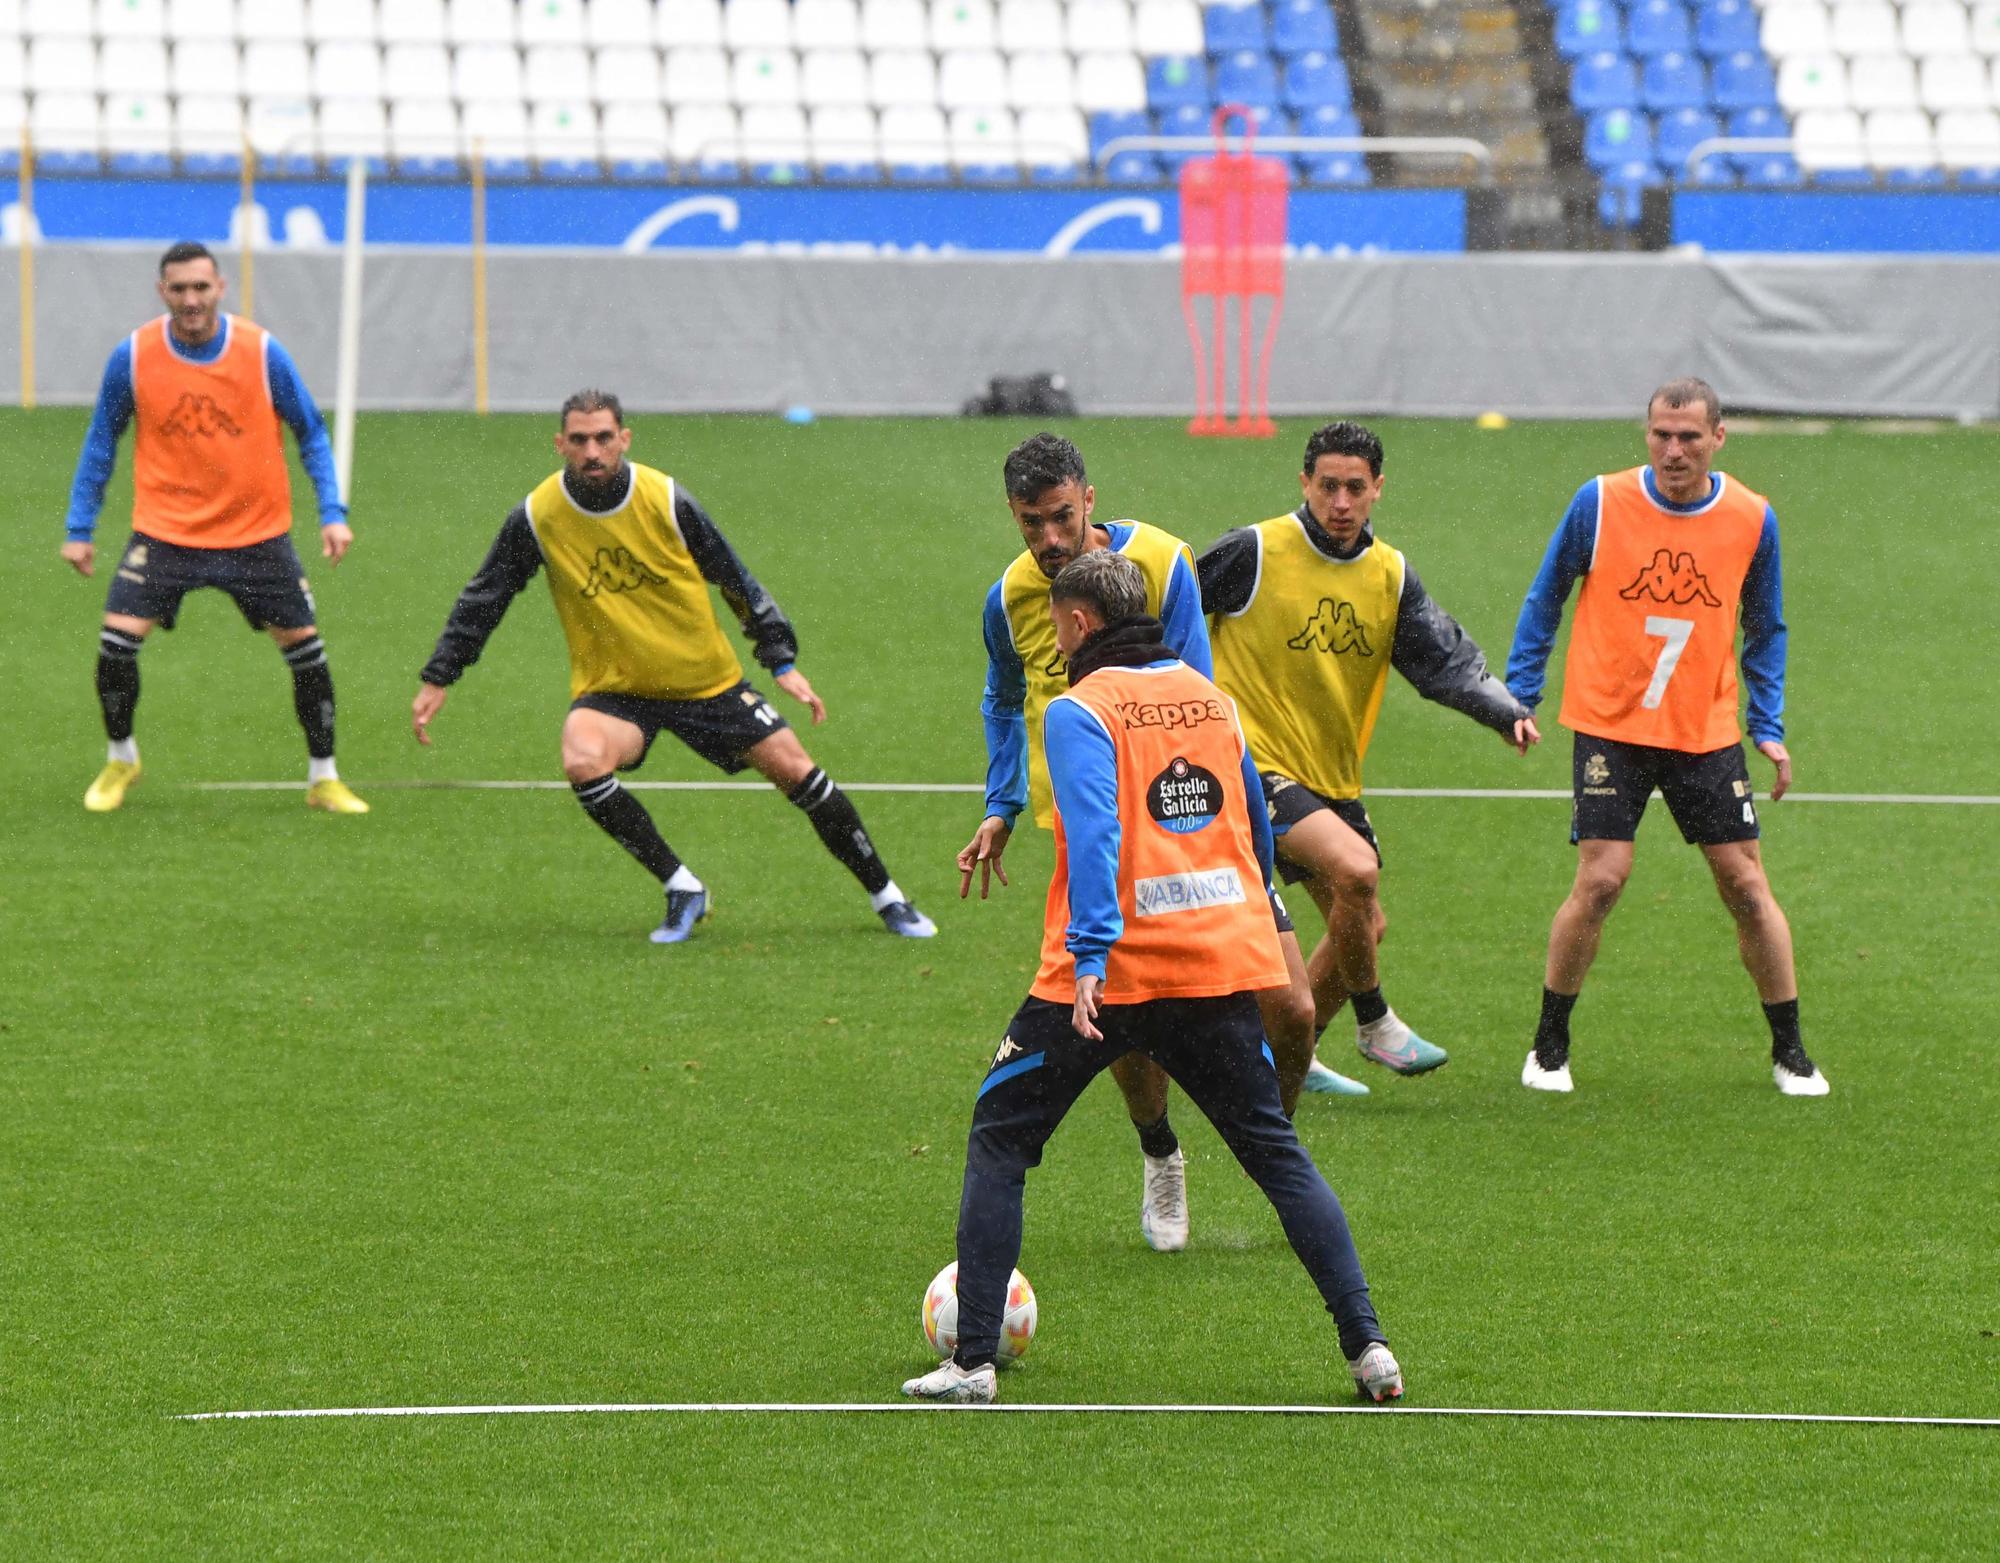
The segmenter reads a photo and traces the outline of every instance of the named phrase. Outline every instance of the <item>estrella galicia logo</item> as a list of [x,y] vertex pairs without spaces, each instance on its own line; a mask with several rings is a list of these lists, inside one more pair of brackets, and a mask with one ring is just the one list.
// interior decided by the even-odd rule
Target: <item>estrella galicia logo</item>
[[1684,605],[1698,601],[1709,607],[1721,607],[1690,552],[1673,553],[1666,548],[1657,550],[1650,564],[1643,567],[1632,583],[1619,593],[1622,599],[1630,601],[1646,597],[1665,604]]
[[1304,629],[1287,643],[1291,649],[1336,654],[1354,653],[1365,657],[1374,655],[1364,627],[1359,621],[1351,603],[1322,597]]
[[1176,834],[1191,834],[1206,827],[1220,814],[1223,801],[1222,787],[1215,774],[1178,756],[1150,784],[1147,794],[1148,809],[1152,817],[1167,830]]
[[212,439],[219,435],[238,438],[243,431],[211,396],[184,391],[160,427],[163,434],[187,438],[198,437]]
[[617,593],[638,590],[641,586],[666,584],[666,578],[653,572],[644,565],[627,549],[621,546],[616,548],[604,547],[597,550],[588,579],[580,594],[586,598],[595,598],[602,590]]

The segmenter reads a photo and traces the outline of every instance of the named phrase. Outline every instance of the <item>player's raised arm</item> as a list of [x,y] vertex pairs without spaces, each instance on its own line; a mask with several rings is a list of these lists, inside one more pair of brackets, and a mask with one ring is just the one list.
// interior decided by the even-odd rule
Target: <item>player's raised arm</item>
[[444,693],[478,658],[515,597],[533,578],[542,563],[540,550],[524,502],[509,513],[481,566],[457,598],[432,655],[421,672],[422,687],[413,705],[413,728],[418,741],[429,744],[428,724],[443,704]]
[[1163,596],[1160,616],[1164,631],[1163,640],[1179,659],[1206,677],[1213,677],[1213,660],[1204,608],[1204,594],[1191,551],[1183,545],[1176,554]]
[[118,444],[135,411],[131,371],[131,344],[129,338],[115,347],[107,362],[93,414],[78,460],[67,515],[61,557],[86,578],[94,573],[94,534],[108,483],[115,467]]
[[1545,687],[1546,668],[1561,622],[1564,606],[1577,578],[1588,572],[1595,548],[1599,506],[1599,483],[1595,478],[1580,487],[1553,535],[1520,611],[1507,663],[1505,686],[1531,711],[1538,705]]
[[1526,738],[1533,729],[1532,711],[1510,693],[1505,683],[1490,673],[1483,651],[1448,612],[1429,595],[1415,571],[1405,568],[1390,664],[1424,697],[1465,714],[1522,747],[1540,737]]
[[315,487],[324,557],[337,565],[353,542],[345,496],[341,493],[330,438],[323,417],[290,356],[280,344],[266,336],[267,374],[274,408],[294,434],[302,466]]

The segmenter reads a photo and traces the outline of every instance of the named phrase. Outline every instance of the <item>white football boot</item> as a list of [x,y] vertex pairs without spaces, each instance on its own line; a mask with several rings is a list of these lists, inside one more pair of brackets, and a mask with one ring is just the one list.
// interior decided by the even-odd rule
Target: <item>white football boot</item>
[[1186,1196],[1184,1152],[1178,1148],[1168,1158],[1158,1159],[1142,1155],[1145,1169],[1141,1215],[1142,1236],[1150,1248],[1160,1252],[1180,1251],[1188,1245],[1190,1224]]
[[1830,1092],[1830,1084],[1801,1048],[1782,1059],[1774,1059],[1773,1068],[1774,1084],[1786,1096],[1813,1097],[1827,1096]]
[[1531,1049],[1524,1064],[1521,1079],[1523,1086],[1540,1091],[1562,1093],[1572,1093],[1573,1084],[1567,1057],[1559,1068],[1552,1070],[1545,1069],[1539,1061],[1536,1053]]
[[948,1358],[930,1373],[903,1382],[902,1394],[911,1398],[952,1405],[991,1405],[996,1399],[996,1369],[991,1363],[969,1371],[960,1367],[956,1361]]
[[1359,1357],[1348,1364],[1354,1382],[1363,1396],[1377,1404],[1399,1399],[1404,1395],[1404,1387],[1400,1366],[1386,1344],[1377,1341],[1367,1346]]

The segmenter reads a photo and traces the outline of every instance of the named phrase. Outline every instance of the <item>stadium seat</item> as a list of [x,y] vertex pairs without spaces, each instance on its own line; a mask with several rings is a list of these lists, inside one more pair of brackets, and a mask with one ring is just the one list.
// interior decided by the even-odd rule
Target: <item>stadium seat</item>
[[1205,46],[1201,12],[1194,0],[1137,0],[1133,19],[1135,47],[1147,60],[1169,56],[1188,57],[1203,54]]
[[1775,107],[1778,102],[1776,76],[1762,53],[1745,50],[1715,61],[1710,95],[1716,107],[1725,111],[1761,107]]
[[311,67],[309,53],[303,43],[260,40],[245,44],[242,63],[243,77],[247,93],[269,97],[306,98],[311,93]]
[[642,47],[611,47],[597,50],[593,56],[591,96],[601,104],[646,103],[659,104],[662,100],[661,58],[650,46]]
[[381,99],[384,87],[381,52],[372,42],[345,41],[319,44],[312,53],[311,94],[320,101],[354,99]]
[[1332,9],[1326,0],[1278,0],[1272,11],[1272,51],[1283,58],[1290,59],[1313,53],[1338,53],[1339,42]]
[[530,104],[574,102],[590,98],[592,77],[589,54],[580,43],[531,45],[526,49],[523,81],[524,95]]
[[[9,89],[0,89],[0,173],[15,174],[19,166],[19,149],[23,130],[28,121],[28,108],[25,94]],[[8,44],[19,40],[11,35],[0,39],[0,51]]]
[[1666,53],[1646,59],[1641,74],[1641,99],[1649,110],[1660,112],[1682,108],[1706,106],[1709,100],[1706,72],[1698,58],[1682,53]]
[[1977,55],[1968,53],[1958,56],[1939,56],[1924,60],[1919,69],[1919,100],[1922,106],[1934,112],[1962,109],[1980,109],[1989,105],[1987,70]]
[[1701,8],[1696,14],[1695,39],[1697,51],[1713,61],[1744,51],[1760,51],[1758,12],[1750,0],[1719,0]]
[[730,102],[730,68],[728,56],[719,49],[706,47],[675,48],[665,55],[663,93],[666,102],[677,112],[684,105],[718,105]]
[[381,100],[373,98],[342,98],[322,102],[319,111],[319,151],[332,171],[344,172],[349,161],[357,157],[364,160],[371,172],[387,172],[389,147],[388,118]]
[[1794,113],[1807,109],[1835,109],[1847,107],[1849,100],[1846,67],[1837,55],[1797,55],[1784,60],[1778,72],[1778,100],[1781,106]]
[[94,95],[98,90],[96,48],[88,38],[62,37],[37,37],[29,39],[27,49],[26,81],[37,97],[45,93],[59,95],[81,94]]
[[1580,0],[1577,4],[1559,9],[1555,15],[1554,38],[1558,51],[1564,59],[1574,60],[1589,54],[1621,50],[1623,45],[1623,18],[1619,7],[1610,0]]
[[1076,72],[1076,94],[1078,106],[1086,111],[1111,110],[1142,110],[1148,101],[1144,71],[1136,57],[1129,53],[1087,54],[1078,58]]
[[671,159],[678,169],[711,178],[734,178],[739,171],[739,128],[736,110],[728,105],[710,102],[683,107],[676,105],[672,115],[669,146]]
[[[451,92],[451,67],[449,53],[439,44],[402,42],[389,45],[384,51],[383,96],[392,102],[449,99]],[[394,147],[394,124],[392,115],[392,151]]]
[[949,176],[949,142],[944,116],[937,107],[901,106],[883,110],[879,125],[882,157],[892,180],[903,182],[936,182]]
[[73,0],[23,0],[10,29],[32,38],[49,39],[70,38],[88,41],[92,38],[92,15],[88,6],[78,4]]
[[1864,137],[1870,165],[1878,169],[1933,168],[1939,160],[1930,116],[1912,108],[1876,109],[1864,115]]
[[654,8],[649,0],[593,0],[585,9],[585,41],[594,49],[625,48],[651,48],[655,42]]
[[1365,187],[1373,183],[1365,157],[1356,153],[1336,153],[1298,158],[1299,173],[1306,184],[1319,187]]
[[106,94],[165,95],[169,81],[167,48],[163,40],[155,38],[127,37],[105,40],[100,52],[97,73],[98,88]]
[[1043,108],[1026,110],[1020,113],[1017,124],[1020,158],[1037,181],[1073,180],[1081,174],[1089,158],[1088,134],[1081,114],[1074,109]]
[[878,108],[909,107],[935,107],[939,100],[937,75],[932,56],[926,51],[883,51],[873,55],[870,64],[870,98]]
[[303,44],[308,38],[305,0],[252,0],[239,6],[237,16],[237,36],[244,42],[287,42]]
[[519,98],[476,101],[464,104],[462,128],[467,158],[479,158],[490,176],[502,178],[524,177],[529,171],[529,131],[526,107]]
[[998,106],[1008,103],[1008,83],[1006,62],[997,51],[961,51],[943,57],[938,74],[938,103],[946,110]]
[[958,50],[991,50],[997,47],[997,22],[990,0],[930,0],[927,26],[928,46],[936,53],[943,54]]
[[790,0],[729,0],[724,9],[724,44],[733,51],[752,50],[784,50],[792,47],[792,21]]
[[1864,56],[1851,61],[1849,67],[1849,105],[1861,111],[1916,108],[1918,101],[1916,71],[1909,57],[1898,54]]
[[166,36],[177,44],[205,40],[234,42],[238,38],[233,0],[171,0],[167,14]]
[[27,85],[27,77],[24,43],[19,37],[0,33],[0,93],[12,95],[21,94]]
[[1107,183],[1148,185],[1162,182],[1167,175],[1158,159],[1151,154],[1137,151],[1126,151],[1114,155],[1101,169],[1101,176]]
[[1149,136],[1155,133],[1150,116],[1142,112],[1108,111],[1092,113],[1088,119],[1089,149],[1093,161],[1101,160],[1102,149],[1113,141],[1134,136]]
[[831,106],[812,110],[809,114],[809,136],[812,164],[823,178],[844,183],[873,182],[880,177],[878,140],[875,114],[870,108],[853,106]]
[[1954,0],[1916,0],[1902,11],[1900,37],[1901,46],[1916,59],[1965,54],[1971,47],[1972,41],[1966,10]]
[[1794,188],[1803,182],[1802,172],[1796,158],[1785,154],[1771,154],[1747,160],[1741,166],[1742,183],[1748,188],[1771,189]]
[[1642,212],[1643,191],[1657,186],[1662,182],[1658,169],[1649,161],[1632,161],[1605,172],[1598,202],[1600,220],[1608,227],[1627,228],[1638,225]]
[[1315,137],[1359,137],[1363,132],[1361,123],[1350,107],[1326,105],[1305,111],[1299,117],[1298,134]]
[[604,107],[600,125],[600,145],[615,180],[644,180],[663,177],[667,171],[671,132],[665,109],[656,98],[650,102],[615,102]]
[[857,49],[823,49],[802,56],[800,79],[800,98],[805,107],[865,106],[871,104],[867,60]]
[[[166,0],[96,0],[94,15],[94,32],[105,41],[124,38],[166,40]],[[372,0],[368,2],[372,18]]]
[[1072,110],[1077,107],[1077,91],[1069,54],[1059,51],[1016,53],[1009,61],[1006,80],[1007,96],[1003,101],[1017,110],[1037,108]]
[[1673,53],[1685,54],[1692,49],[1692,33],[1687,12],[1678,0],[1641,0],[1632,9],[1627,19],[1626,46],[1633,55],[1642,59]]
[[853,50],[860,46],[859,8],[855,0],[797,0],[793,17],[793,45],[801,51],[824,49]]
[[999,0],[996,25],[998,46],[1007,53],[1061,48],[1064,35],[1063,5],[1060,0]]
[[1206,107],[1210,101],[1206,63],[1198,56],[1168,56],[1151,60],[1147,67],[1147,97],[1149,106],[1158,113],[1186,106]]
[[1018,183],[1020,173],[1017,127],[1012,112],[1004,108],[971,109],[961,108],[950,113],[948,135],[952,166],[962,179],[983,184]]
[[[446,22],[448,41],[455,47],[474,45],[514,45],[518,40],[517,7],[509,0],[448,0]],[[525,158],[525,126],[520,138]],[[390,0],[392,10],[397,0]]]
[[[1771,107],[1757,106],[1736,111],[1729,118],[1726,129],[1730,137],[1740,139],[1790,139],[1791,125],[1784,112]],[[1769,157],[1770,153],[1737,153],[1737,164],[1747,174],[1750,163]]]
[[1830,12],[1830,38],[1832,51],[1850,59],[1860,56],[1900,51],[1896,8],[1883,0],[1838,0]]
[[754,179],[769,183],[794,183],[806,178],[810,167],[810,146],[806,113],[796,103],[759,105],[743,109],[740,122],[740,152]]
[[730,96],[739,106],[766,105],[797,105],[800,101],[800,86],[797,59],[789,49],[754,48],[736,51],[733,56],[730,79]]
[[1840,108],[1807,108],[1796,114],[1793,131],[1796,157],[1803,171],[1816,178],[1831,169],[1855,169],[1865,167],[1866,161],[1862,121],[1852,109]]
[[721,48],[724,36],[721,0],[675,0],[670,4],[657,5],[655,12],[654,43],[664,50],[683,48]]
[[1208,4],[1203,11],[1204,50],[1213,58],[1219,60],[1226,56],[1247,51],[1266,52],[1271,45],[1261,5],[1239,2]]
[[[175,105],[173,136],[174,151],[184,171],[191,173],[223,174],[236,172],[240,167],[244,132],[241,102],[235,95],[189,95],[178,96]],[[176,55],[182,49],[192,45],[176,45]]]
[[[582,47],[587,39],[583,0],[530,0],[519,7],[519,40],[525,48],[543,45]],[[531,121],[530,138],[531,146],[535,146],[538,133],[535,123]],[[534,154],[538,163],[544,160],[538,149]],[[594,120],[591,135],[594,156]],[[572,159],[554,159],[554,161],[576,161]]]
[[919,50],[927,48],[928,14],[923,0],[863,0],[860,16],[861,46],[872,53],[887,50],[900,51]]
[[1616,108],[1636,108],[1638,104],[1638,85],[1633,61],[1622,55],[1608,51],[1586,56],[1574,63],[1572,72],[1571,95],[1574,107],[1585,112]]
[[1223,58],[1215,66],[1213,92],[1216,103],[1234,102],[1254,106],[1275,107],[1279,101],[1279,85],[1276,68],[1269,53],[1260,51],[1242,51]]
[[245,135],[262,174],[290,177],[306,177],[317,172],[318,125],[312,104],[304,97],[251,98],[245,113]]
[[575,180],[596,180],[601,173],[596,109],[586,101],[543,100],[532,105],[529,127],[529,150],[539,173],[548,178]]
[[[314,44],[343,43],[376,43],[378,38],[376,8],[372,0],[309,0],[306,30]],[[100,19],[107,8],[122,8],[126,0],[100,0]],[[386,154],[386,127],[379,150],[372,155],[381,156]]]
[[1308,53],[1295,58],[1287,64],[1282,95],[1284,105],[1294,110],[1303,110],[1324,105],[1344,107],[1352,102],[1351,84],[1345,64],[1338,57],[1323,53]]
[[[462,103],[521,102],[523,87],[519,52],[511,45],[488,43],[461,45],[453,51],[452,94]],[[246,78],[256,81],[246,50]]]
[[1976,52],[1989,58],[2000,57],[2000,0],[1976,0],[1970,11],[1969,30],[1972,47]]
[[[1714,114],[1702,109],[1684,108],[1661,116],[1656,127],[1655,158],[1672,180],[1692,177],[1687,168],[1688,157],[1698,144],[1723,135],[1722,126]],[[1703,163],[1729,166],[1727,158],[1718,154],[1705,159]]]
[[191,97],[236,97],[243,91],[239,50],[233,42],[207,39],[175,42],[170,53],[170,85],[176,99]]
[[1207,106],[1183,105],[1158,115],[1158,131],[1162,136],[1199,139],[1203,144],[1203,150],[1181,150],[1161,151],[1153,155],[1169,176],[1174,176],[1183,163],[1208,154],[1207,148],[1211,145],[1212,114]]
[[1763,11],[1759,38],[1764,51],[1775,60],[1782,61],[1797,55],[1815,55],[1830,52],[1832,46],[1830,22],[1826,9],[1816,0],[1778,0]]
[[1065,11],[1065,44],[1077,56],[1105,53],[1129,55],[1135,51],[1135,38],[1130,9],[1125,0],[1072,0]]
[[1951,109],[1938,115],[1935,125],[1935,134],[1940,160],[1947,168],[1956,169],[2000,167],[2000,113],[1987,109]]
[[104,102],[102,125],[102,148],[108,168],[114,173],[148,176],[166,175],[172,171],[171,141],[172,123],[169,101],[162,91],[149,94],[127,93],[109,95]]
[[1606,171],[1634,161],[1650,161],[1654,154],[1652,126],[1647,115],[1625,109],[1612,109],[1593,114],[1586,122],[1583,148],[1586,161],[1596,168]]
[[[381,36],[385,46],[401,43],[443,45],[447,37],[444,0],[395,0],[379,16]],[[392,155],[395,147],[393,116],[390,135]]]

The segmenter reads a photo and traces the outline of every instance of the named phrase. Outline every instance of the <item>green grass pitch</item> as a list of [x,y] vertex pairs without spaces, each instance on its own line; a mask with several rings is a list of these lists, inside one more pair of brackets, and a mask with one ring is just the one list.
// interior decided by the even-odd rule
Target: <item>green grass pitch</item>
[[[773,794],[647,793],[670,838],[717,890],[718,914],[685,949],[649,947],[656,893],[560,792],[427,791],[397,782],[554,778],[565,661],[542,588],[523,598],[419,750],[406,708],[445,611],[508,508],[551,468],[550,419],[399,415],[361,422],[355,552],[337,573],[311,560],[339,693],[342,771],[376,807],[361,821],[308,815],[297,792],[204,792],[199,782],[301,779],[304,759],[278,654],[210,593],[142,656],[145,777],[120,815],[87,817],[79,799],[103,752],[90,675],[105,576],[81,583],[55,557],[82,412],[0,413],[0,485],[14,554],[0,590],[8,740],[0,752],[0,1557],[1052,1557],[1989,1556],[2000,1527],[2000,1432],[1960,1429],[1479,1421],[1412,1417],[563,1417],[185,1424],[170,1413],[237,1407],[620,1401],[883,1400],[927,1360],[916,1321],[922,1287],[949,1255],[972,1088],[1030,972],[1050,852],[1024,835],[995,902],[959,904],[949,859],[977,821],[973,796],[858,795],[891,868],[943,929],[929,946],[890,941],[793,810]],[[1384,798],[1374,808],[1387,855],[1386,991],[1453,1062],[1418,1082],[1369,1071],[1370,1099],[1302,1108],[1301,1131],[1344,1199],[1415,1403],[1991,1416],[2000,1413],[2000,1092],[1994,1072],[2000,809],[1786,803],[1765,810],[1768,860],[1798,934],[1807,1042],[1835,1086],[1821,1103],[1777,1096],[1756,1001],[1705,873],[1657,808],[1577,1021],[1574,1098],[1520,1090],[1547,923],[1572,869],[1562,802]],[[970,782],[981,775],[979,599],[1014,549],[997,469],[1025,425],[638,418],[634,455],[681,475],[792,614],[831,719],[808,746],[847,781]],[[1819,792],[1996,793],[1992,436],[1806,437],[1779,429],[1732,440],[1722,464],[1775,499],[1784,528],[1797,786]],[[1031,1182],[1024,1266],[1041,1295],[1041,1338],[1001,1390],[1012,1401],[1308,1403],[1347,1399],[1332,1327],[1258,1195],[1183,1101],[1195,1241],[1178,1257],[1142,1248],[1133,1140],[1108,1084],[1086,1096]],[[1639,458],[1633,426],[1392,424],[1380,528],[1498,661],[1546,537],[1579,480]],[[1302,423],[1267,444],[1194,443],[1165,422],[1078,424],[1105,516],[1140,515],[1195,542],[1291,506]],[[1525,760],[1393,683],[1368,769],[1375,786],[1566,787],[1566,734]],[[648,779],[713,775],[663,742]],[[123,476],[101,540],[122,540]]]

